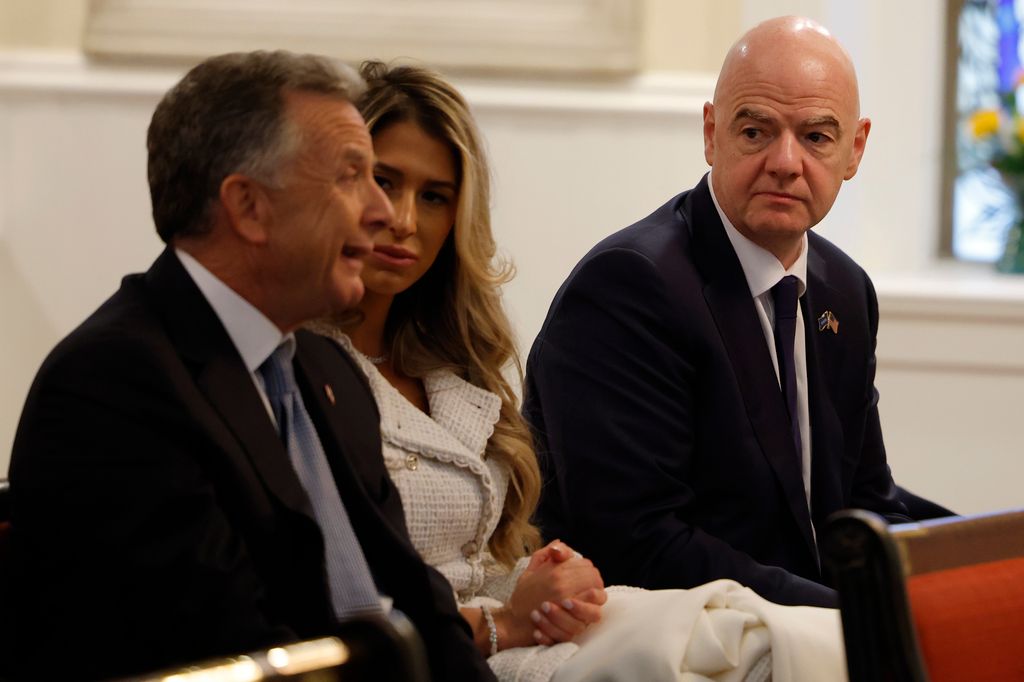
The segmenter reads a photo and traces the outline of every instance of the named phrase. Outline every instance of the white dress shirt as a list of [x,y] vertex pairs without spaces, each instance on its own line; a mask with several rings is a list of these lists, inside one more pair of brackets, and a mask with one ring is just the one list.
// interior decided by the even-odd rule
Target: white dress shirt
[[[775,256],[740,233],[731,223],[718,203],[709,174],[708,183],[713,202],[740,263],[749,287],[778,379],[779,375],[778,362],[774,339],[774,306],[771,290],[784,276],[793,275],[798,281],[798,297],[802,297],[806,290],[807,268],[807,237],[804,233],[799,256],[789,269],[785,269]],[[794,355],[797,391],[796,406],[802,447],[801,458],[801,468],[805,494],[809,508],[811,489],[811,438],[808,402],[805,333],[801,308],[798,304],[797,308]]]
[[175,247],[175,254],[219,319],[243,361],[271,419],[276,424],[276,420],[257,370],[282,342],[295,343],[293,334],[284,335],[263,313],[220,280],[188,253]]

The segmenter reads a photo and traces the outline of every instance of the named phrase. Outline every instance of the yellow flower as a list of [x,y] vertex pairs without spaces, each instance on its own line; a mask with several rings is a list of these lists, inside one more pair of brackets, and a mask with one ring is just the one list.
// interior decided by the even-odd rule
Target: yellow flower
[[[971,115],[969,123],[971,132],[976,139],[990,136],[998,132],[999,126],[999,115],[998,111],[990,109],[983,109],[975,112]],[[1018,124],[1018,132],[1021,130]]]

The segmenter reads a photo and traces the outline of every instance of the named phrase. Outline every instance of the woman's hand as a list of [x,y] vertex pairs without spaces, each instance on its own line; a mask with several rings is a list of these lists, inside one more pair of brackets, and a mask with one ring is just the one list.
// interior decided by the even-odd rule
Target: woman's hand
[[591,562],[556,540],[533,554],[506,607],[495,612],[495,619],[499,626],[499,642],[503,639],[502,648],[569,641],[591,624],[600,620],[600,609],[607,599],[600,574]]

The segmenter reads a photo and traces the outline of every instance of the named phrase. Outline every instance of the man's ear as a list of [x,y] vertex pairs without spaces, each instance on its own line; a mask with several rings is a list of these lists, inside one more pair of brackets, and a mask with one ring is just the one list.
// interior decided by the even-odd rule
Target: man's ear
[[863,118],[858,121],[856,130],[854,136],[851,157],[844,174],[844,180],[850,180],[855,176],[861,162],[866,145],[866,143],[871,127],[871,121],[867,118]]
[[235,173],[225,177],[220,186],[219,197],[227,217],[230,228],[243,240],[252,244],[265,244],[268,238],[269,226],[272,215],[270,200],[265,187],[260,183],[245,175]]
[[713,103],[705,102],[703,109],[703,126],[704,148],[705,158],[708,165],[713,167],[714,149],[714,134],[715,130],[714,109]]

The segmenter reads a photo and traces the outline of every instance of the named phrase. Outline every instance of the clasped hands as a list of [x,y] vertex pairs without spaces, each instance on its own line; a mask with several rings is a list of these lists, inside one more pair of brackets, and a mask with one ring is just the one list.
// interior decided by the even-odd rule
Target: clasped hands
[[601,607],[607,600],[602,577],[592,562],[574,551],[558,539],[533,553],[526,569],[517,581],[516,586],[501,615],[508,619],[505,625],[506,646],[550,645],[570,640],[585,630],[590,624],[598,622],[601,616]]

